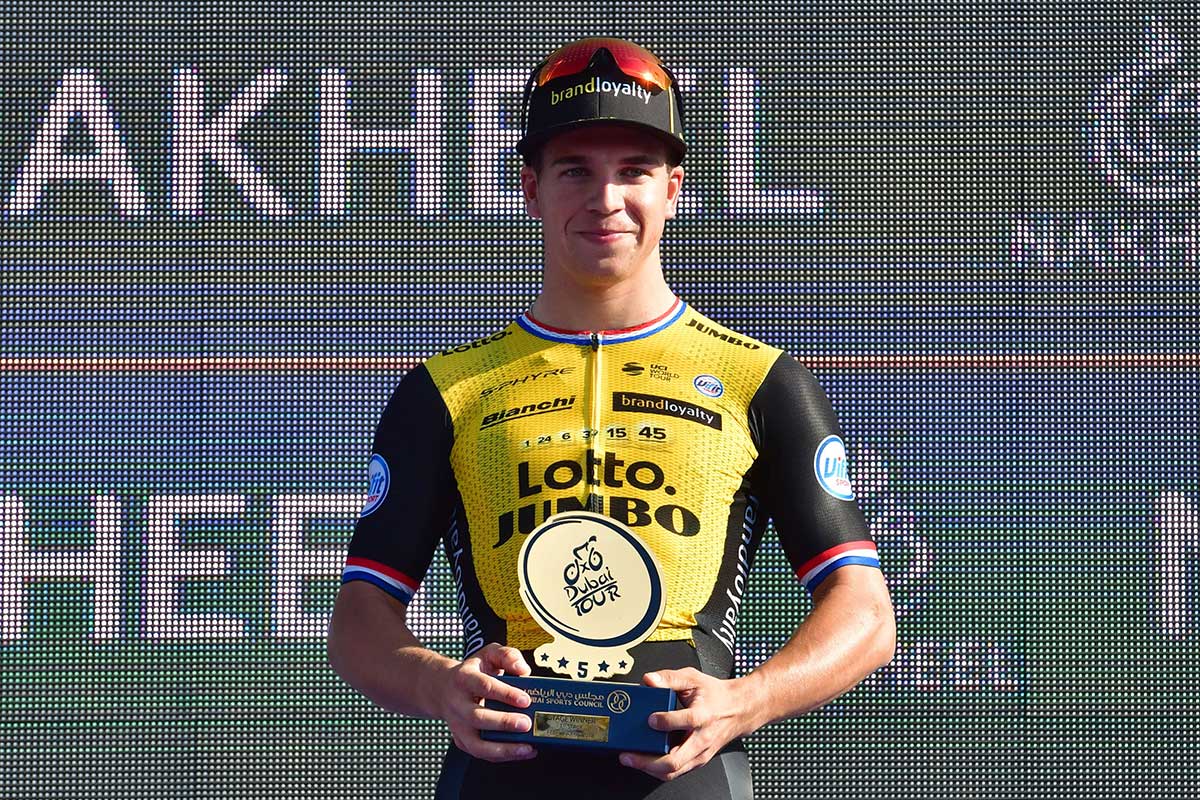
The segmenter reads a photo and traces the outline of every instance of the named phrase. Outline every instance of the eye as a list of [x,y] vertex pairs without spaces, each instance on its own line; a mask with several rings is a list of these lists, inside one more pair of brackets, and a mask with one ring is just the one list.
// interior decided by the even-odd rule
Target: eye
[[562,175],[568,177],[581,177],[586,174],[586,170],[580,166],[575,166],[563,170]]
[[639,167],[627,167],[625,170],[626,174],[635,177],[641,177],[649,174],[649,171]]

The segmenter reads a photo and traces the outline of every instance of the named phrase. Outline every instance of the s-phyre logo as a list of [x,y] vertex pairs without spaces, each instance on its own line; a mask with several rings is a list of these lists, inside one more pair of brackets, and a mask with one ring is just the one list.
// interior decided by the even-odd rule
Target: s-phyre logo
[[818,483],[825,492],[840,500],[854,500],[854,495],[849,477],[846,451],[842,439],[836,435],[829,435],[818,446],[814,460],[814,467]]
[[486,388],[481,391],[480,397],[486,397],[495,392],[516,386],[538,381],[539,379],[556,376],[560,377],[571,374],[575,368],[570,366],[562,367],[536,371],[519,378],[510,379],[503,382]]
[[1090,135],[1093,158],[1107,180],[1130,195],[1141,199],[1178,200],[1195,193],[1200,183],[1200,77],[1185,74],[1180,65],[1182,48],[1178,39],[1156,19],[1148,26],[1145,48],[1139,59],[1109,80],[1093,99]]
[[390,470],[385,459],[377,453],[371,456],[368,466],[369,487],[364,506],[360,513],[360,518],[369,515],[379,508],[386,497],[390,483]]

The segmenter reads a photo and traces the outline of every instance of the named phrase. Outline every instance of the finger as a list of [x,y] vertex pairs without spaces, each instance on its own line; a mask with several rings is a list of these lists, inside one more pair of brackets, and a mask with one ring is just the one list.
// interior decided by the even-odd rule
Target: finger
[[522,676],[529,675],[532,671],[522,652],[518,649],[514,648],[510,648],[513,653],[512,663],[506,669],[511,674]]
[[[452,707],[445,718],[453,735],[460,736],[478,736],[479,731],[484,730],[511,733],[528,733],[532,726],[530,718],[524,714],[505,712],[485,708],[478,705],[471,704],[466,706]],[[466,746],[460,742],[460,748],[466,750]]]
[[650,715],[648,719],[648,724],[652,729],[661,731],[684,730],[692,730],[702,727],[708,719],[701,709],[689,707],[667,712],[657,712]]
[[460,688],[473,698],[495,700],[515,707],[522,708],[528,707],[531,703],[531,699],[527,693],[498,679],[483,672],[463,670],[460,674]]
[[622,753],[619,759],[621,764],[636,769],[661,780],[668,780],[667,775],[678,774],[683,774],[679,771],[686,762],[679,756],[683,746],[677,746],[669,754],[656,756],[638,753]]
[[489,665],[506,673],[510,674],[525,675],[532,671],[520,650],[516,648],[503,646],[498,647],[488,652]]
[[701,684],[698,678],[704,674],[690,668],[685,668],[678,670],[663,670],[645,673],[642,680],[648,685],[661,688],[670,688],[678,691],[695,688]]
[[523,714],[499,711],[479,706],[474,706],[465,716],[465,722],[474,730],[489,730],[522,733],[528,732],[532,726],[531,718]]
[[477,732],[468,730],[455,734],[455,739],[460,749],[475,757],[492,762],[499,762],[525,760],[535,757],[538,752],[528,744],[522,743],[489,742],[478,737]]

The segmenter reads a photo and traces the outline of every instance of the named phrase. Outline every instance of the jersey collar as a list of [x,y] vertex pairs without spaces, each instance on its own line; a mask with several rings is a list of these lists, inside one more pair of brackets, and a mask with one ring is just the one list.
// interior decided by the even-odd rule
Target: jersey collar
[[609,344],[631,341],[647,337],[669,326],[682,316],[686,308],[686,303],[677,296],[671,307],[663,314],[649,321],[636,326],[620,329],[593,331],[556,328],[537,321],[528,311],[521,314],[517,319],[518,325],[527,332],[546,340],[584,345],[591,344],[593,333],[597,335],[602,343]]

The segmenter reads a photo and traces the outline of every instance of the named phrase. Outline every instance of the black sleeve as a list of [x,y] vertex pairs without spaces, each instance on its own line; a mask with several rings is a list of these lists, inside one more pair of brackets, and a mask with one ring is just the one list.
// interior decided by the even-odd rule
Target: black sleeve
[[407,373],[394,391],[377,426],[368,467],[368,494],[354,531],[342,580],[367,580],[408,604],[424,577],[453,511],[456,487],[449,460],[453,436],[452,419],[439,392],[424,364]]
[[851,563],[879,566],[877,551],[850,485],[845,448],[835,413],[825,394],[810,371],[786,353],[781,353],[749,405],[749,423],[759,455],[755,465],[757,489],[776,527],[788,560],[810,593],[831,571]]

